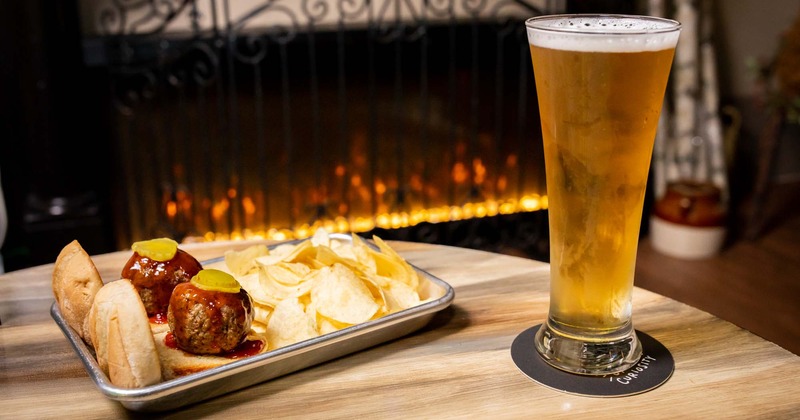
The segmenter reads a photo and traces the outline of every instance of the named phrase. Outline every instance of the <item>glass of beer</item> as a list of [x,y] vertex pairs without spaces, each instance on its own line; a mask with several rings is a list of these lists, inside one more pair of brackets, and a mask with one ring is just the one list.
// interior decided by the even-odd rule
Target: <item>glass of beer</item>
[[646,187],[655,136],[671,66],[681,27],[680,22],[653,17],[620,15],[552,15],[530,18],[526,22],[542,128],[549,213],[550,245],[550,303],[548,317],[536,334],[535,348],[548,364],[567,372],[589,375],[606,375],[624,371],[639,362],[642,350],[632,323],[632,298],[635,264]]

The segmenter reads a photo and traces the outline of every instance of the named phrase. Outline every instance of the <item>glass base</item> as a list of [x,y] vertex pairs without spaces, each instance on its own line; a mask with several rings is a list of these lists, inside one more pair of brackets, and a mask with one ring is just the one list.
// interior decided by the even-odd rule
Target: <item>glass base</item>
[[642,348],[631,322],[619,330],[614,331],[613,334],[606,333],[597,336],[579,333],[575,331],[566,331],[555,327],[553,321],[548,319],[537,332],[534,343],[537,351],[547,363],[558,369],[572,373],[586,375],[606,375],[622,372],[637,364],[642,355]]

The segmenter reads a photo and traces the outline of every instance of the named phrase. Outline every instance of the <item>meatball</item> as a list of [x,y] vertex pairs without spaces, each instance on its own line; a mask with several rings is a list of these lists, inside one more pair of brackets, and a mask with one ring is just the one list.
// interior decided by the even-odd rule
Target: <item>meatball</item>
[[251,328],[254,316],[252,300],[248,293],[242,289],[235,293],[203,289],[190,282],[177,285],[172,293],[167,314],[168,322],[178,348],[194,354],[218,354],[232,351],[246,339]]
[[123,268],[121,276],[131,281],[139,293],[148,315],[166,314],[172,292],[176,285],[187,282],[202,269],[202,265],[193,256],[182,250],[177,249],[173,257],[165,261],[161,261],[134,252]]

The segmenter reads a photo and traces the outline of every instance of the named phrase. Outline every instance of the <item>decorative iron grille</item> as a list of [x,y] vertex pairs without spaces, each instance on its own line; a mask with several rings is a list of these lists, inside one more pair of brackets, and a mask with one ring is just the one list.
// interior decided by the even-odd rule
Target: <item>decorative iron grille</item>
[[[141,1],[110,0],[83,4],[86,63],[107,68],[114,112],[114,148],[116,155],[115,219],[129,221],[118,225],[116,235],[121,248],[136,240],[159,235],[183,238],[289,237],[307,234],[318,225],[334,230],[366,231],[524,212],[546,208],[543,162],[532,73],[523,21],[530,16],[562,9],[559,1],[418,0],[196,1],[181,0]],[[541,228],[533,239],[541,243]]]

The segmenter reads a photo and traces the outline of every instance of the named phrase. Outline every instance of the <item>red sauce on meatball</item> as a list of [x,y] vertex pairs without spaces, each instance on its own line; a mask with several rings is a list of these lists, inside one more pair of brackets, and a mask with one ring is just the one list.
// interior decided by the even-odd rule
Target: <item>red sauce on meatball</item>
[[[218,356],[234,359],[244,358],[258,354],[264,349],[264,342],[260,340],[245,340],[237,346],[237,347],[230,351],[218,354]],[[173,349],[180,350],[174,335],[172,332],[168,332],[163,339],[166,346]]]
[[159,312],[149,317],[150,324],[151,323],[161,325],[169,323],[168,322],[167,316],[166,312]]
[[172,292],[176,285],[187,282],[201,270],[202,266],[193,256],[182,250],[178,249],[174,257],[167,261],[157,261],[134,252],[123,268],[121,277],[130,280],[139,293],[148,315],[166,314]]
[[245,340],[250,331],[254,317],[252,300],[244,289],[240,289],[238,293],[232,293],[203,289],[190,282],[177,285],[172,294],[167,312],[170,328],[178,348],[194,354],[220,354],[233,351]]

